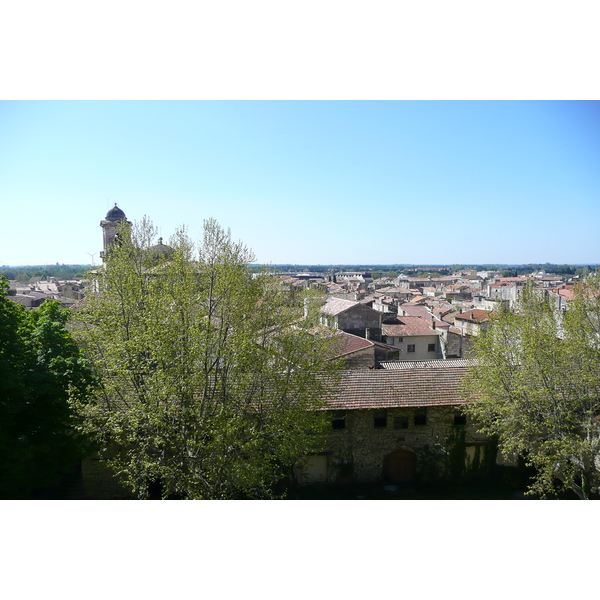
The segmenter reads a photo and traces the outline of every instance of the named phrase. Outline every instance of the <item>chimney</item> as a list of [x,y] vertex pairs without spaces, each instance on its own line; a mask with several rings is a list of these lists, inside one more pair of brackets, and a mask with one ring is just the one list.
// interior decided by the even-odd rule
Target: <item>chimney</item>
[[365,339],[370,340],[370,332],[369,328],[366,328],[365,331]]
[[433,330],[436,330],[436,324],[434,320],[432,323],[432,326]]

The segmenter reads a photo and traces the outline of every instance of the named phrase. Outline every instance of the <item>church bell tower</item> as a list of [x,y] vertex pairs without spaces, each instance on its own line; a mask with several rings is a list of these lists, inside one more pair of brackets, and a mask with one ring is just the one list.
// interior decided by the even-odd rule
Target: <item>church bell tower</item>
[[105,218],[99,223],[103,230],[103,251],[99,253],[103,261],[105,260],[106,254],[109,248],[114,244],[118,225],[124,221],[127,225],[131,226],[131,222],[127,221],[125,213],[115,203],[114,207],[109,210]]

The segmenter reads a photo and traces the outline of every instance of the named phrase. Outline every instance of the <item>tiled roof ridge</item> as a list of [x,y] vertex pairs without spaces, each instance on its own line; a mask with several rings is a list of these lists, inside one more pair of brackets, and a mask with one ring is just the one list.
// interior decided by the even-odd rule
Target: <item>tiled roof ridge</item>
[[356,301],[339,298],[328,298],[325,304],[321,307],[321,311],[331,315],[335,315],[345,311],[353,307],[353,306],[360,305],[360,302]]
[[380,361],[379,364],[385,369],[408,369],[437,368],[462,368],[474,365],[478,363],[475,359],[461,358],[455,359],[436,359],[424,361]]
[[357,409],[457,405],[465,403],[460,392],[460,382],[466,371],[466,367],[457,366],[452,368],[444,367],[418,368],[394,370],[343,371],[337,391],[327,402],[327,409],[344,409],[353,410]]

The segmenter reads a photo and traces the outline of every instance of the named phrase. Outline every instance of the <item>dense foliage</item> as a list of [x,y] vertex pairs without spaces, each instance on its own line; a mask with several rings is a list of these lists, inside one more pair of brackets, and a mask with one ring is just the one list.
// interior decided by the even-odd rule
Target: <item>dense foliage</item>
[[575,298],[566,312],[557,310],[544,298],[543,290],[527,287],[515,312],[502,312],[492,319],[486,335],[477,339],[475,353],[479,364],[471,370],[466,380],[466,394],[472,402],[466,409],[483,432],[498,436],[501,451],[510,456],[521,456],[538,472],[530,491],[544,495],[563,489],[571,490],[580,498],[598,497],[600,482],[600,429],[598,419],[600,412],[600,302],[598,279],[590,279],[576,288]]
[[199,498],[242,498],[271,496],[274,485],[307,453],[320,449],[322,420],[317,414],[332,379],[328,376],[336,365],[325,359],[328,344],[311,336],[302,328],[304,307],[301,297],[292,300],[272,277],[253,275],[247,267],[253,256],[242,243],[234,243],[215,221],[206,221],[203,240],[196,246],[183,230],[171,238],[167,251],[155,252],[156,229],[146,219],[130,231],[123,225],[119,232],[120,243],[108,251],[105,267],[92,276],[95,285],[76,314],[78,336],[102,383],[93,403],[80,406],[87,430],[102,446],[102,455],[120,479],[138,498],[147,498],[158,488],[162,497]]
[[72,337],[65,327],[69,314],[58,302],[47,300],[35,311],[26,311],[23,306],[6,298],[8,285],[5,279],[0,279],[0,496],[7,498],[29,497],[33,491],[58,483],[61,476],[76,468],[83,446],[83,439],[75,433],[75,424],[68,400],[70,394],[83,400],[92,382],[91,373]]

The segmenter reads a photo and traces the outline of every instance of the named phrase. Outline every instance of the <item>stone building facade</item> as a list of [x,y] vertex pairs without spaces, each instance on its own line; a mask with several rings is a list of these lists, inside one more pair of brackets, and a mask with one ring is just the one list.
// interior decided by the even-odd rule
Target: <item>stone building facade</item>
[[488,438],[477,433],[459,409],[464,402],[460,397],[459,384],[467,367],[431,367],[424,368],[345,372],[336,397],[330,400],[327,407],[331,428],[326,445],[321,453],[308,458],[299,473],[299,480],[304,483],[319,482],[378,482],[402,483],[452,477],[488,461],[495,461],[495,449]]
[[454,327],[460,330],[462,335],[476,336],[485,331],[489,324],[490,312],[482,309],[472,309],[454,316]]
[[375,310],[356,301],[334,298],[329,298],[326,303],[321,309],[321,323],[333,329],[338,329],[365,338],[367,329],[374,339],[379,339],[381,332],[381,314]]

